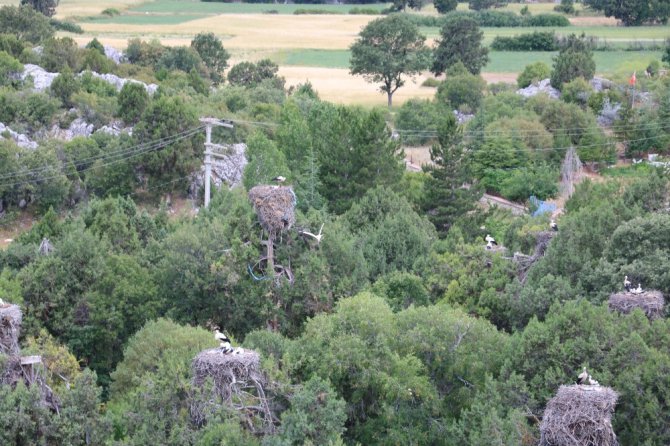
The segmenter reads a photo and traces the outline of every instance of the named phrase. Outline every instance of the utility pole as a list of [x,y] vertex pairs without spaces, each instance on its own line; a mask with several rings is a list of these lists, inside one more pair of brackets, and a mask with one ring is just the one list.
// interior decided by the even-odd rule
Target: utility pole
[[211,178],[212,156],[217,156],[217,154],[213,153],[211,149],[220,149],[225,148],[221,145],[212,143],[211,140],[212,127],[217,126],[229,128],[234,128],[232,121],[225,121],[210,117],[206,117],[204,118],[200,118],[200,122],[206,125],[206,136],[204,157],[205,173],[205,186],[204,207],[208,208],[211,195]]

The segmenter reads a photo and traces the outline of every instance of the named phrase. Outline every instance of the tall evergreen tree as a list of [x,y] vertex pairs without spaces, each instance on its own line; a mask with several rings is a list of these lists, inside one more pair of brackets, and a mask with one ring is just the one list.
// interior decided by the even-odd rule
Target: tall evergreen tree
[[475,203],[481,196],[479,189],[473,185],[468,188],[464,187],[468,179],[468,157],[464,150],[462,142],[462,131],[459,127],[454,116],[448,113],[438,128],[438,144],[432,146],[430,153],[431,159],[434,165],[424,169],[430,174],[425,185],[424,210],[428,213],[428,217],[442,236],[446,234],[456,218],[474,208]]

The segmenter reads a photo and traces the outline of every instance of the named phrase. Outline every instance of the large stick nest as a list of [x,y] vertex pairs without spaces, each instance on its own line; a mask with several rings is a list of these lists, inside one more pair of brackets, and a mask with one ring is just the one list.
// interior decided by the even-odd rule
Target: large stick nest
[[196,356],[192,362],[193,380],[194,385],[201,389],[206,389],[207,385],[211,384],[211,395],[204,398],[196,398],[191,407],[191,417],[197,425],[205,424],[209,413],[221,404],[236,410],[244,416],[248,428],[255,433],[274,433],[275,419],[272,413],[265,390],[267,381],[260,367],[260,357],[255,351],[238,348],[232,353],[223,353],[220,348],[204,350]]
[[581,385],[560,386],[556,396],[549,401],[545,410],[540,429],[541,437],[540,446],[618,446],[618,442],[612,428],[611,419],[618,396],[614,390],[608,387]]
[[608,302],[610,310],[615,310],[625,314],[632,312],[636,308],[642,309],[648,318],[652,320],[663,317],[665,312],[664,309],[664,299],[663,295],[660,291],[650,290],[637,294],[626,292],[615,293],[611,294]]
[[19,305],[6,304],[0,307],[0,352],[9,355],[18,355],[20,350],[18,341],[22,319],[22,315]]
[[291,187],[285,186],[276,186],[260,185],[252,188],[249,192],[249,197],[259,218],[262,227],[271,234],[277,234],[281,232],[289,230],[295,222],[295,215],[296,197],[294,192]]

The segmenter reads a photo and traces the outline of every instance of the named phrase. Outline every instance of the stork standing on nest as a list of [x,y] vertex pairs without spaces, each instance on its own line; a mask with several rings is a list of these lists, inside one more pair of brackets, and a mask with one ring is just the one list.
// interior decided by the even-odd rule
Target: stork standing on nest
[[638,283],[638,287],[636,289],[632,290],[631,289],[631,293],[636,294],[642,294],[643,292],[643,288],[642,290],[641,285],[642,284]]
[[497,246],[497,242],[495,240],[490,234],[487,234],[485,238],[485,242],[486,240],[487,244],[490,243],[493,245]]
[[214,335],[215,339],[220,342],[220,348],[223,354],[227,354],[233,352],[234,349],[232,348],[230,340],[224,333],[220,332],[216,327]]
[[624,280],[624,287],[627,292],[630,292],[631,290],[631,284],[630,280],[629,280],[627,275],[625,275]]
[[580,385],[582,385],[586,383],[590,376],[587,371],[586,367],[583,367],[583,371],[578,376],[577,384]]
[[276,182],[274,183],[280,184],[284,183],[286,180],[286,178],[285,177],[280,175],[275,177],[270,181]]
[[550,224],[550,228],[555,232],[559,231],[558,230],[558,228],[557,224],[554,219],[551,219]]

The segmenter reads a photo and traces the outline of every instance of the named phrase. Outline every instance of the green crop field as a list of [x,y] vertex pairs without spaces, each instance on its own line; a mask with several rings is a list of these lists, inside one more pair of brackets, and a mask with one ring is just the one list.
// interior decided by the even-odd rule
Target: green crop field
[[181,14],[253,14],[266,13],[269,11],[275,11],[279,14],[292,14],[299,9],[305,9],[325,11],[347,14],[353,7],[362,7],[375,9],[380,11],[390,5],[388,4],[354,5],[348,4],[335,5],[329,4],[288,4],[266,3],[234,3],[170,0],[158,0],[146,3],[128,9],[128,13],[136,13]]
[[[349,68],[350,51],[344,50],[291,50],[278,52],[269,57],[280,65],[293,66],[304,66],[328,68]],[[661,58],[662,54],[660,51],[603,51],[594,53],[594,58],[596,62],[597,72],[602,74],[644,70],[652,60]],[[496,73],[513,73],[522,71],[525,66],[536,61],[542,61],[551,66],[555,52],[537,52],[491,51],[490,56],[490,61],[484,69],[485,72]]]
[[[620,42],[653,41],[661,43],[666,39],[670,37],[670,26],[649,26],[629,27],[607,26],[571,26],[567,27],[558,27],[554,28],[550,27],[543,28],[535,27],[509,27],[505,28],[493,27],[485,27],[481,28],[484,34],[484,44],[490,44],[496,36],[504,36],[506,37],[538,31],[547,32],[554,32],[559,36],[566,36],[570,34],[584,34],[588,36],[593,36],[605,41]],[[429,38],[435,38],[439,37],[440,28],[432,27],[422,27],[421,30],[423,34]]]

